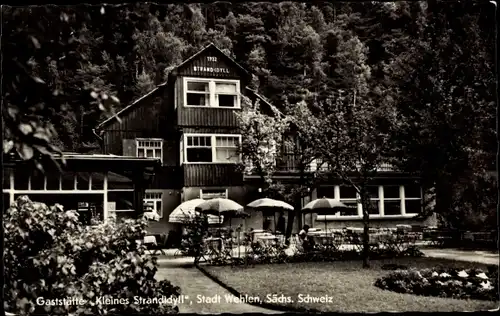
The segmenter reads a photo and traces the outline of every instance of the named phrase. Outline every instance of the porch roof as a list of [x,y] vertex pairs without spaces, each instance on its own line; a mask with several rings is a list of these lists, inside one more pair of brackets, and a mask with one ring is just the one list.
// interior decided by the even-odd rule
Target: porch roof
[[[86,172],[84,171],[102,172],[107,171],[116,173],[127,176],[139,173],[140,174],[153,174],[161,165],[160,159],[138,157],[96,154],[89,154],[69,153],[65,152],[62,157],[58,156],[54,157],[54,159],[64,171]],[[24,161],[16,157],[9,157],[4,160],[4,167],[12,167],[16,168],[29,165],[31,161]],[[50,170],[58,167],[50,164],[47,169]]]

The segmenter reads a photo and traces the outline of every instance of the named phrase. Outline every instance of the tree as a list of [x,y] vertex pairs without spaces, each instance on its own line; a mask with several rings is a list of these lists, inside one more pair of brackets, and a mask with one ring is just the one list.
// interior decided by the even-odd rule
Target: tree
[[375,103],[372,88],[374,83],[370,81],[370,67],[366,64],[367,58],[366,49],[361,41],[351,33],[338,31],[337,36],[338,47],[337,53],[334,57],[337,62],[334,70],[342,80],[341,85],[345,89],[337,89],[335,94],[331,92],[322,100],[317,102],[312,111],[306,102],[301,102],[295,106],[293,110],[299,138],[305,143],[311,144],[322,164],[326,164],[327,171],[323,176],[334,175],[355,189],[358,194],[363,211],[363,222],[364,226],[363,241],[363,267],[369,267],[369,218],[375,207],[371,201],[369,186],[377,175],[377,171],[385,161],[388,148],[389,134],[382,132],[381,126],[392,123],[386,113],[385,107]]
[[[310,169],[311,163],[314,159],[314,151],[306,144],[299,144],[294,132],[293,117],[285,115],[280,112],[269,113],[260,109],[260,102],[252,106],[246,98],[244,107],[239,115],[241,133],[245,136],[240,147],[243,160],[243,167],[248,174],[257,174],[263,194],[269,197],[287,201],[293,201],[295,209],[288,212],[288,221],[285,236],[288,243],[292,233],[295,215],[301,211],[301,199],[308,194],[314,182],[314,176]],[[298,175],[298,181],[291,183],[277,180],[275,175],[284,170],[292,170]]]
[[[396,87],[392,92],[398,123],[392,132],[394,147],[393,157],[401,157],[394,162],[402,169],[418,174],[424,181],[426,187],[435,189],[435,211],[447,217],[454,217],[454,188],[465,180],[474,182],[472,174],[483,173],[488,169],[492,169],[495,127],[494,83],[491,36],[481,30],[481,16],[477,11],[481,8],[478,4],[462,2],[453,3],[436,1],[430,1],[427,6],[421,7],[410,29],[415,31],[407,35],[401,30],[396,31],[404,34],[385,48],[392,54],[385,67],[386,78],[389,79],[388,86]],[[408,4],[397,4],[393,7],[394,13],[407,10]]]
[[245,135],[240,146],[240,151],[242,155],[242,167],[245,173],[250,174],[255,172],[260,178],[263,189],[267,189],[271,185],[273,176],[276,171],[276,162],[282,151],[283,137],[287,127],[287,124],[282,114],[278,113],[271,114],[263,113],[260,107],[260,102],[253,103],[246,97],[242,97],[242,111],[237,114],[240,124],[241,135]]
[[[70,131],[80,125],[74,114],[79,112],[83,115],[102,111],[109,114],[113,113],[113,106],[119,101],[116,97],[108,95],[111,90],[104,82],[95,80],[95,75],[100,75],[104,69],[88,61],[90,50],[88,46],[88,31],[78,10],[62,7],[46,6],[42,7],[18,8],[2,7],[2,13],[4,28],[9,36],[4,47],[4,59],[10,61],[4,64],[4,104],[2,116],[4,125],[4,153],[10,152],[14,148],[22,159],[39,162],[41,157],[50,157],[54,154],[61,153],[61,149],[54,145],[53,140],[72,141],[72,136],[65,138],[65,134],[69,129],[69,136],[76,132]],[[59,118],[64,124],[57,125],[53,124]],[[70,149],[72,144],[65,143]],[[77,85],[74,80],[80,80]],[[80,103],[77,108],[74,103]],[[79,108],[83,103],[84,109]]]

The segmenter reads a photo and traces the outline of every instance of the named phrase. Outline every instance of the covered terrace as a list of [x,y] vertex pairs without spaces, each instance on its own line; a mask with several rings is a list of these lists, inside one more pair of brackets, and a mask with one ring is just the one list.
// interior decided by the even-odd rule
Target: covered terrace
[[60,167],[60,171],[55,164],[45,167],[45,172],[38,171],[32,162],[19,160],[12,156],[4,158],[3,174],[4,172],[3,190],[4,198],[13,203],[18,196],[27,195],[34,200],[50,204],[57,203],[64,205],[66,209],[75,209],[79,211],[91,211],[97,213],[101,220],[107,220],[116,208],[122,205],[134,212],[135,217],[139,217],[144,211],[143,201],[144,193],[160,163],[158,159],[108,155],[65,153],[63,158],[54,158]]

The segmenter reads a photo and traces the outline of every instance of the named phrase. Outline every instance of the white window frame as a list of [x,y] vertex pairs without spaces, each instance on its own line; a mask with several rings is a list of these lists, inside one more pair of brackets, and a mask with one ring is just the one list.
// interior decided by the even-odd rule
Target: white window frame
[[[381,218],[394,219],[411,218],[417,215],[417,213],[406,213],[406,201],[422,201],[423,199],[422,189],[420,185],[420,197],[416,197],[408,198],[405,197],[405,188],[408,184],[406,185],[399,185],[400,198],[384,198],[384,190],[385,186],[381,185],[378,186],[378,196],[370,198],[373,201],[378,201],[379,214],[370,214],[370,218]],[[363,219],[363,211],[361,203],[358,203],[358,215],[340,215],[340,212],[330,215],[318,215],[317,218],[318,221],[327,221],[339,219],[345,220],[350,219]],[[400,200],[401,206],[401,214],[393,215],[385,215],[384,204],[384,200]],[[351,202],[355,200],[354,198],[340,198],[340,186],[336,185],[334,188],[334,196],[336,200],[343,201],[347,201]],[[357,198],[359,202],[359,196],[357,193]]]
[[[146,150],[149,149],[153,149],[154,157],[148,157],[151,158],[155,158],[161,160],[159,161],[163,161],[163,139],[159,138],[136,138],[136,157],[139,157],[139,153],[142,149],[144,152],[144,156],[142,157],[147,157],[146,154]],[[140,146],[140,142],[159,142],[159,146],[152,146],[148,147],[144,146]],[[156,157],[155,153],[156,149],[160,149],[160,157]]]
[[[207,78],[183,77],[183,101],[184,107],[191,108],[212,108],[235,109],[241,109],[240,84],[240,80],[209,78]],[[208,82],[209,86],[209,92],[208,90],[209,98],[209,103],[207,106],[195,105],[187,105],[188,82]],[[236,103],[234,107],[224,107],[218,105],[218,100],[216,97],[216,83],[232,83],[236,85]],[[233,95],[232,93],[227,95]],[[207,94],[205,93],[200,93],[201,94]]]
[[[221,190],[219,191],[224,192],[224,198],[228,199],[228,190],[227,188],[223,189],[225,188],[215,188],[211,189],[205,188],[206,191],[207,190],[212,190],[216,191]],[[203,191],[204,189],[202,188],[200,188],[199,198],[201,199],[205,199],[203,197]]]
[[322,159],[314,158],[309,165],[309,171],[313,172],[318,171],[328,171],[329,169],[329,167],[328,162],[324,162],[320,160]]
[[[181,156],[183,159],[182,163],[187,164],[235,164],[240,163],[242,158],[240,152],[238,155],[239,157],[238,162],[230,161],[216,161],[216,137],[232,137],[237,138],[239,143],[241,144],[241,140],[242,138],[241,134],[209,134],[187,133],[183,134],[183,138],[181,142]],[[191,147],[188,144],[188,137],[211,137],[211,141],[212,161],[210,162],[187,162],[187,149]]]
[[[163,218],[163,192],[161,191],[153,191],[147,190],[144,195],[143,202],[145,206],[148,203],[152,202],[154,211],[158,214],[160,218]],[[157,209],[156,204],[159,200],[160,204],[160,210]]]

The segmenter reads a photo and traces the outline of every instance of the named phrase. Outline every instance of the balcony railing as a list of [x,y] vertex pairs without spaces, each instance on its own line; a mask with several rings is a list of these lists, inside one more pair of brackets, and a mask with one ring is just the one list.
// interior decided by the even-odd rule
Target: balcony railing
[[[292,153],[290,154],[282,154],[281,158],[277,159],[276,166],[276,170],[280,172],[298,172],[302,171],[300,164],[301,163],[300,158],[298,155]],[[302,169],[303,171],[308,172],[324,171],[328,171],[328,163],[323,163],[317,159],[316,159]],[[377,171],[382,172],[386,172],[395,171],[395,169],[392,165],[387,163],[382,163]]]

